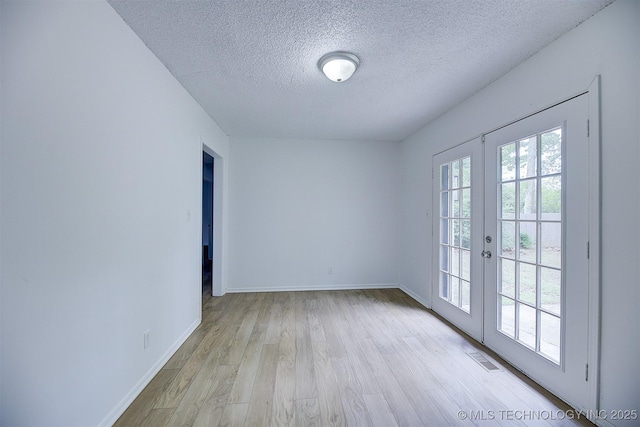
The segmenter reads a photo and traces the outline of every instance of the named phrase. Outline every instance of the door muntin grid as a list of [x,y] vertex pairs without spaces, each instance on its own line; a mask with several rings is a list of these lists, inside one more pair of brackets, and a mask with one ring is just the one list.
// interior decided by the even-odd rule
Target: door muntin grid
[[439,296],[452,305],[470,314],[471,286],[470,278],[471,269],[471,156],[466,156],[441,165],[439,170],[440,182],[440,208],[439,281]]
[[497,329],[501,333],[559,365],[561,361],[563,300],[562,208],[563,194],[562,182],[563,160],[563,129],[559,126],[498,147],[498,208],[497,229],[498,233],[497,288]]

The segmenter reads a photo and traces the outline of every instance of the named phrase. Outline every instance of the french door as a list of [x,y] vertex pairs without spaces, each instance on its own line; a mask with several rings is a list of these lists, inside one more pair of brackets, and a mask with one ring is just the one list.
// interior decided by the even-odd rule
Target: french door
[[482,251],[483,168],[482,161],[482,141],[478,138],[434,156],[433,163],[433,205],[435,210],[433,229],[433,289],[432,308],[474,338],[481,341],[483,324],[482,319],[482,259],[476,255]]
[[[476,140],[434,156],[434,193],[436,198],[438,239],[434,246],[434,268],[437,259],[437,272],[433,278],[432,305],[434,310],[499,354],[506,360],[574,407],[587,410],[590,400],[588,382],[589,269],[588,250],[589,221],[588,95],[583,95],[485,135],[483,143]],[[471,162],[470,180],[465,180],[466,159]],[[455,172],[460,170],[463,181],[455,179]]]
[[576,407],[586,410],[589,401],[587,380],[588,332],[588,237],[589,233],[588,210],[588,138],[587,133],[588,97],[583,95],[487,135],[485,139],[485,236],[491,236],[491,243],[485,243],[485,249],[495,254],[485,260],[485,344],[552,392]]

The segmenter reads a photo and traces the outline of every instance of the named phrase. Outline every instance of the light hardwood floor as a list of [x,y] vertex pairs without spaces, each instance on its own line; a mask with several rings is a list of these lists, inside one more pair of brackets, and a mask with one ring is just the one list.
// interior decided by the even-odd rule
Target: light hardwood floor
[[[222,297],[203,296],[203,322],[118,420],[116,426],[322,426],[361,425],[384,426],[511,425],[571,426],[592,424],[563,418],[568,407],[441,320],[401,291],[387,290],[323,291],[239,294],[228,294]],[[499,371],[489,372],[467,354],[480,351],[499,366]]]

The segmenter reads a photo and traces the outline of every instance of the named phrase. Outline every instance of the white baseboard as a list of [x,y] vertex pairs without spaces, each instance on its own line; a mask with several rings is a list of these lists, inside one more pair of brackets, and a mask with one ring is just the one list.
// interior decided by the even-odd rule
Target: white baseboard
[[422,305],[428,309],[432,309],[428,301],[411,290],[405,286],[399,285],[398,288]]
[[249,286],[229,288],[225,289],[227,293],[247,293],[270,292],[306,291],[350,290],[367,289],[382,289],[397,288],[399,287],[397,283],[378,283],[374,284],[349,284],[335,285],[331,284],[327,285],[303,286],[283,287],[271,287],[267,286],[263,287],[253,286]]
[[[615,427],[615,425],[611,423],[608,419],[600,418],[596,419],[590,419],[590,421],[599,427]],[[602,413],[604,414],[608,414],[608,411],[603,410]]]
[[174,354],[199,325],[202,321],[198,319],[191,325],[187,329],[174,343],[147,372],[125,397],[121,401],[99,424],[100,427],[105,427],[112,426],[135,399],[143,390]]

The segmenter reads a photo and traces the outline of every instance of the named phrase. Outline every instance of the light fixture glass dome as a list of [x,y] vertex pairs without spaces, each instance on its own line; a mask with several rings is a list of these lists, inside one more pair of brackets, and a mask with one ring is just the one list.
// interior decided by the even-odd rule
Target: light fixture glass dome
[[359,64],[359,59],[353,54],[345,52],[333,52],[323,56],[320,60],[318,64],[319,67],[326,76],[331,80],[335,82],[343,82],[350,78],[356,70]]

